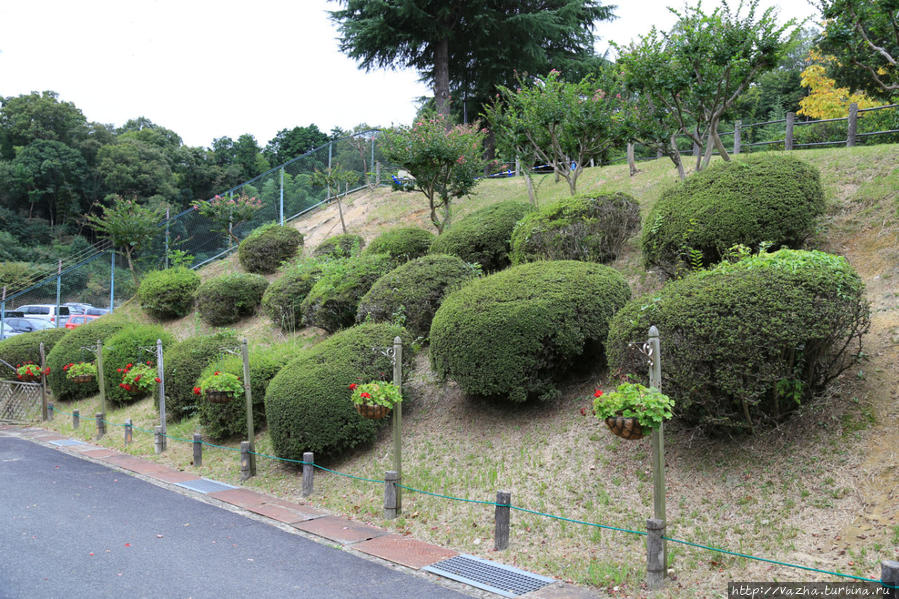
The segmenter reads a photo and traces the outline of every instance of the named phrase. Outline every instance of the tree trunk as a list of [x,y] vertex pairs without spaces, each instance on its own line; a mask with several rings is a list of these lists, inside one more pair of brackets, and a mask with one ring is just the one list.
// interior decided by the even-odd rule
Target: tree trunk
[[135,270],[132,259],[132,252],[130,248],[126,247],[125,250],[125,254],[129,269],[131,273],[134,282],[137,287],[139,283],[138,277]]
[[627,159],[629,167],[629,173],[632,178],[638,171],[635,163],[634,146],[634,142],[627,143]]
[[347,233],[342,207],[342,203],[341,198],[338,193],[338,195],[336,199],[338,207],[339,215],[340,220],[343,234]]
[[716,121],[714,127],[712,131],[714,143],[724,161],[730,161],[731,159],[718,134],[717,129],[718,122]]
[[536,208],[537,206],[537,202],[536,195],[530,169],[529,167],[524,167],[524,174],[526,181],[529,199],[531,204]]
[[685,172],[676,141],[676,137],[672,135],[671,138],[671,145],[670,149],[669,156],[674,163],[678,171],[679,176],[682,181],[685,180]]
[[702,162],[702,168],[706,168],[710,162],[712,151],[713,143],[712,136],[712,132],[715,126],[710,126],[703,157]]
[[450,127],[449,69],[448,67],[448,39],[444,38],[436,43],[434,90],[437,113],[446,118],[446,124],[448,130]]

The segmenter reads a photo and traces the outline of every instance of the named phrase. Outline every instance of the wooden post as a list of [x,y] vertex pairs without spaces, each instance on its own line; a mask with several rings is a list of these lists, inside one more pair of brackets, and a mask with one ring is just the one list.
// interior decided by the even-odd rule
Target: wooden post
[[256,475],[256,463],[254,449],[255,432],[254,428],[253,407],[247,339],[243,338],[241,345],[241,353],[243,365],[243,379],[245,393],[247,432],[247,441],[249,445],[248,452],[248,469],[249,474],[248,478]]
[[97,439],[101,439],[106,433],[106,429],[105,414],[101,412],[97,412],[95,416],[96,425],[97,433]]
[[856,143],[858,112],[858,104],[854,102],[849,105],[848,122],[847,147],[853,147]]
[[54,407],[52,403],[48,403],[48,408],[49,420],[53,421],[55,415],[54,411]]
[[881,563],[881,581],[883,586],[894,588],[888,588],[884,597],[887,599],[899,599],[899,570],[899,561],[883,560]]
[[78,409],[74,409],[72,413],[72,423],[73,429],[78,429],[80,426],[80,412]]
[[[665,495],[664,431],[664,423],[662,423],[652,432],[651,440],[653,451],[653,489],[654,519],[666,522]],[[661,373],[660,338],[658,328],[652,325],[649,330],[649,337],[648,342],[651,360],[651,366],[649,374],[650,387],[662,391]],[[663,578],[667,569],[667,554],[665,541],[660,539],[663,555],[662,572]]]
[[789,151],[793,150],[793,134],[795,118],[795,113],[791,112],[787,112],[786,115],[785,143],[785,150]]
[[[393,406],[393,436],[394,470],[398,476],[399,481],[402,477],[402,441],[401,437],[402,419],[402,401]],[[393,384],[402,392],[402,356],[403,350],[401,337],[397,336],[394,338],[393,351]],[[396,487],[396,515],[402,514],[402,488]]]
[[101,411],[105,414],[107,410],[105,386],[105,377],[103,371],[103,362],[102,351],[103,349],[102,340],[98,340],[97,343],[96,356],[98,383],[101,402]]
[[384,519],[393,519],[398,516],[397,495],[398,488],[397,484],[400,480],[398,473],[394,471],[388,471],[385,476],[384,507]]
[[522,174],[521,171],[521,167],[520,158],[516,156],[514,166],[514,173],[516,177],[520,176]]
[[202,467],[202,436],[198,433],[193,433],[193,465],[196,467]]
[[166,413],[165,390],[164,365],[163,347],[161,339],[157,339],[157,375],[161,381],[158,385],[159,401],[159,408],[160,424],[158,428],[161,430],[161,451],[165,451],[166,447],[167,418]]
[[124,444],[129,445],[133,440],[133,422],[131,418],[127,418],[125,422],[124,429]]
[[302,480],[302,497],[308,497],[313,493],[314,477],[314,456],[313,452],[304,452],[303,457]]
[[242,441],[240,447],[240,480],[243,481],[249,479],[252,475],[250,471],[250,463],[252,454],[250,452],[250,443],[247,441]]
[[165,449],[165,439],[163,430],[161,426],[157,425],[154,432],[154,449],[156,454],[162,453]]
[[41,391],[42,421],[47,421],[52,419],[48,406],[46,386],[46,377],[45,372],[46,368],[45,349],[44,343],[42,341],[39,345],[41,377]]
[[657,519],[649,519],[647,522],[647,530],[648,532],[646,541],[647,553],[647,585],[650,590],[655,590],[661,588],[664,582],[666,572],[665,561],[666,557],[665,546],[663,537],[665,529],[665,521]]
[[635,160],[635,147],[633,142],[629,142],[626,147],[627,155],[627,159],[629,167],[629,171],[631,178],[638,172],[636,167]]
[[734,125],[734,129],[733,154],[739,154],[741,149],[741,128],[742,122],[741,120],[737,120]]
[[511,492],[499,491],[496,496],[495,517],[495,551],[503,550],[508,548],[510,536],[510,514]]

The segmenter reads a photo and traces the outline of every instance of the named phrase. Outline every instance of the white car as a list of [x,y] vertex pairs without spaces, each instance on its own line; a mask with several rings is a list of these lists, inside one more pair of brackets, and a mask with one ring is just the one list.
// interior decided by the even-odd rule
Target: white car
[[57,306],[54,304],[36,304],[20,306],[14,310],[22,313],[25,318],[46,320],[57,327],[64,327],[70,314],[70,309],[66,306],[59,306],[57,315]]

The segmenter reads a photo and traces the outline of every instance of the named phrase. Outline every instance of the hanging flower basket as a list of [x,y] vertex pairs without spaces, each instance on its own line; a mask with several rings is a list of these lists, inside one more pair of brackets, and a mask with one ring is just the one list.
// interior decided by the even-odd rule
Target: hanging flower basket
[[374,381],[366,384],[351,384],[348,389],[353,392],[351,399],[358,413],[365,418],[378,420],[387,416],[395,405],[401,402],[402,398],[399,388],[393,384],[382,381]]
[[88,362],[80,362],[78,363],[70,363],[62,367],[66,374],[66,378],[74,383],[83,384],[92,382],[97,374],[96,364]]
[[643,438],[644,434],[643,428],[636,417],[609,417],[604,420],[606,424],[613,434],[628,440],[635,440]]
[[636,383],[625,382],[619,385],[616,390],[603,397],[604,393],[598,389],[594,392],[594,414],[600,419],[604,421],[612,433],[627,440],[638,440],[657,428],[666,420],[672,417],[673,401],[655,388],[649,388]]
[[240,377],[228,372],[215,371],[214,373],[201,380],[193,390],[195,395],[203,395],[209,403],[223,404],[232,401],[239,393],[244,392],[244,386]]
[[89,383],[93,381],[95,377],[92,375],[87,374],[85,375],[77,375],[73,376],[71,380],[75,383],[82,384]]
[[221,404],[228,403],[234,399],[234,394],[230,392],[226,391],[220,391],[206,390],[205,393],[205,397],[209,402],[214,403]]
[[41,374],[49,374],[49,367],[42,371],[41,368],[32,362],[25,362],[27,363],[17,365],[16,370],[18,380],[24,382],[33,382],[41,380]]
[[381,405],[360,404],[354,404],[358,413],[365,418],[379,420],[385,418],[390,413],[391,408]]

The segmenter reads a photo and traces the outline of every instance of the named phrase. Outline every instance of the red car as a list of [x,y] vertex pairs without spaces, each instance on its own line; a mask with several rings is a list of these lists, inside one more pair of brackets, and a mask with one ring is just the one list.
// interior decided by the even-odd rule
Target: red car
[[65,325],[65,329],[73,329],[77,327],[87,323],[94,319],[99,318],[99,316],[95,315],[81,314],[77,314],[69,317]]

